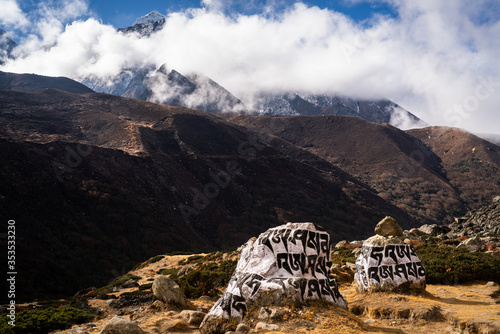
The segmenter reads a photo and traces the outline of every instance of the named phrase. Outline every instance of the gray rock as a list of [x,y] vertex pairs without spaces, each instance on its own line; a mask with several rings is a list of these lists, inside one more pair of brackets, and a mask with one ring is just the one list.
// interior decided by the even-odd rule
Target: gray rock
[[376,225],[375,229],[375,233],[382,236],[386,237],[391,236],[401,236],[403,232],[402,228],[399,225],[394,218],[387,216]]
[[256,325],[255,329],[258,330],[262,330],[275,331],[279,330],[280,327],[278,325],[265,323],[263,322],[258,322]]
[[447,233],[451,230],[448,226],[444,225],[430,224],[426,224],[418,228],[418,232],[419,231],[424,234],[436,237],[442,234],[446,234]]
[[335,248],[340,248],[345,246],[346,245],[350,243],[347,240],[343,240],[339,242],[335,245]]
[[100,334],[142,334],[146,333],[137,325],[137,323],[132,321],[127,318],[123,317],[115,316],[105,325]]
[[178,306],[185,307],[187,303],[186,298],[179,286],[176,282],[169,278],[163,275],[158,275],[155,279],[152,286],[152,290],[154,295],[159,299],[166,303],[178,305]]
[[281,321],[283,318],[285,314],[283,311],[277,309],[273,309],[271,312],[270,317],[271,320],[276,321]]
[[209,301],[212,299],[208,296],[205,295],[201,296],[198,298],[198,300],[203,301]]
[[138,287],[139,285],[135,280],[131,279],[127,280],[124,284],[123,283],[121,287],[124,288],[129,288]]
[[267,311],[266,308],[262,307],[260,310],[258,317],[259,320],[267,321],[270,317],[270,312]]
[[202,323],[203,320],[206,315],[206,313],[198,311],[188,310],[183,310],[180,314],[180,315],[187,323],[191,325],[198,326]]
[[470,238],[463,241],[457,246],[457,249],[466,249],[471,252],[478,252],[482,250],[485,246],[485,242],[480,239],[481,238],[473,237],[475,238]]
[[241,323],[237,326],[236,331],[237,332],[248,332],[252,329],[249,326],[243,323]]

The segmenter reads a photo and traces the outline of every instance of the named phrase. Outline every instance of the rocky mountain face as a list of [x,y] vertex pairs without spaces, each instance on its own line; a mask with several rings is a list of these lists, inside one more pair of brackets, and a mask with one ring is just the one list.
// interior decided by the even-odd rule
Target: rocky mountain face
[[98,92],[106,93],[115,95],[176,106],[181,106],[200,110],[208,112],[223,111],[241,111],[245,108],[242,102],[221,86],[211,79],[200,74],[193,74],[185,76],[174,70],[168,70],[165,65],[156,70],[154,68],[134,69],[123,70],[117,77],[106,80],[91,76],[84,80],[82,83]]
[[[174,70],[168,71],[164,64],[159,70],[149,67],[130,69],[124,69],[116,77],[104,79],[90,76],[83,81],[84,84],[96,91],[120,96],[136,98],[148,101],[203,110],[210,112],[218,111],[267,115],[340,115],[355,116],[379,123],[387,123],[403,128],[423,126],[428,125],[414,115],[389,100],[364,100],[332,95],[320,95],[296,93],[292,92],[281,94],[262,92],[254,96],[255,103],[251,106],[246,106],[236,97],[213,80],[199,73],[184,75]],[[148,38],[151,34],[163,29],[166,17],[156,11],[154,11],[136,20],[133,26],[118,30],[125,34],[135,33],[144,38]]]
[[322,225],[334,240],[366,237],[368,224],[386,215],[393,215],[407,228],[417,224],[407,213],[377,196],[370,187],[319,157],[290,144],[281,151],[272,146],[265,132],[257,133],[239,128],[203,112],[103,94],[91,93],[77,94],[51,89],[45,89],[37,92],[0,91],[0,145],[3,153],[0,158],[0,204],[5,210],[0,214],[3,220],[16,219],[19,238],[16,250],[20,258],[18,299],[49,298],[71,294],[81,288],[101,284],[147,257],[170,251],[206,251],[235,248],[266,229],[290,221],[314,221]]
[[283,142],[302,148],[340,168],[373,187],[381,197],[416,217],[422,223],[451,223],[455,217],[460,216],[489,202],[492,197],[500,193],[500,147],[462,130],[449,128],[431,127],[405,132],[388,125],[372,123],[358,117],[338,116],[315,117],[311,116],[291,116],[274,117],[221,114],[227,121],[253,131],[260,132],[264,130],[274,137],[270,144],[283,150],[286,146]]
[[10,58],[13,50],[17,45],[8,35],[5,30],[4,30],[0,28],[0,66],[4,63],[6,59]]
[[149,37],[153,33],[158,31],[162,29],[165,23],[166,17],[157,11],[155,10],[146,15],[137,19],[131,27],[123,28],[118,29],[118,31],[126,34],[136,33],[143,37]]
[[363,100],[331,95],[314,95],[290,93],[282,95],[265,95],[261,98],[261,102],[257,105],[256,110],[260,115],[305,115],[309,116],[330,115],[339,115],[360,117],[373,122],[380,123],[388,123],[397,126],[426,126],[427,124],[416,116],[392,102],[388,100]]

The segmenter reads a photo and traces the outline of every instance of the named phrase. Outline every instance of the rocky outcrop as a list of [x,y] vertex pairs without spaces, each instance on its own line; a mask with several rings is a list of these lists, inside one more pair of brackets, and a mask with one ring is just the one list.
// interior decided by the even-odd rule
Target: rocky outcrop
[[425,269],[417,255],[413,246],[404,243],[404,237],[401,229],[395,220],[389,217],[387,217],[380,222],[375,230],[378,234],[366,240],[363,244],[359,255],[356,261],[356,271],[354,277],[354,284],[358,292],[384,291],[415,292],[421,292],[425,290],[426,283],[425,278]]
[[330,235],[320,227],[312,223],[288,223],[288,224],[269,229],[255,240],[250,240],[243,249],[235,271],[224,294],[212,308],[202,324],[201,328],[221,319],[243,319],[248,309],[248,304],[259,306],[301,304],[308,300],[324,300],[345,308],[347,304],[344,298],[339,292],[335,280],[329,277],[331,261],[330,254]]
[[473,237],[485,237],[491,235],[500,235],[500,196],[496,196],[493,200],[491,205],[485,206],[477,210],[472,211],[465,216],[464,217],[455,219],[455,222],[449,225],[450,231],[446,234],[450,238],[456,238],[464,236]]
[[171,279],[163,275],[158,275],[155,279],[152,286],[152,290],[155,296],[159,299],[165,303],[172,304],[183,307],[185,307],[187,303],[186,298],[184,294],[177,283]]

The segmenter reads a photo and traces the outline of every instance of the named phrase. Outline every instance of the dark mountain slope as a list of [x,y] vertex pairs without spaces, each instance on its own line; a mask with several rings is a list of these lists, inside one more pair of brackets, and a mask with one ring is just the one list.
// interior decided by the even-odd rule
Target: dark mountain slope
[[465,213],[471,203],[463,203],[460,191],[449,180],[449,175],[441,162],[441,158],[421,141],[400,130],[388,125],[372,123],[357,117],[335,116],[311,117],[280,117],[282,126],[271,128],[267,125],[275,120],[275,117],[262,117],[228,114],[221,116],[233,123],[257,131],[263,128],[269,129],[269,133],[299,147],[307,150],[350,173],[371,186],[378,191],[380,196],[419,218],[423,222],[443,223],[452,221],[453,216]]
[[[97,285],[150,256],[171,251],[205,251],[233,249],[268,228],[289,221],[313,221],[325,227],[335,241],[343,239],[360,239],[369,236],[374,224],[387,214],[396,217],[402,226],[409,227],[416,223],[403,212],[371,192],[369,187],[323,160],[308,156],[309,165],[268,146],[266,137],[254,132],[244,131],[203,112],[95,93],[79,95],[53,90],[44,90],[34,93],[0,91],[0,145],[3,153],[0,158],[0,205],[7,210],[1,212],[1,220],[15,219],[18,233],[19,281],[19,299],[48,298],[71,294],[77,289],[93,284]],[[289,149],[299,153],[299,147]]]
[[433,150],[442,161],[443,166],[446,168],[450,183],[461,191],[461,196],[466,203],[469,203],[468,209],[476,209],[488,203],[492,198],[500,193],[500,147],[463,130],[455,128],[441,127],[430,127],[422,129],[408,131],[409,134],[420,140]]
[[72,93],[86,93],[93,92],[91,89],[82,84],[68,78],[62,77],[50,77],[31,74],[19,74],[4,72],[0,71],[0,89],[5,90],[14,90],[28,92],[33,92],[44,89],[56,89]]

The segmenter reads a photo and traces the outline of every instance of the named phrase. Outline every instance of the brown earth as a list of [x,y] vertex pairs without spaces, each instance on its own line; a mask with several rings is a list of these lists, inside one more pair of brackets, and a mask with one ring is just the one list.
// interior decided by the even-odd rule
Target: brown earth
[[[283,320],[272,322],[279,326],[279,330],[269,331],[251,329],[252,333],[411,333],[500,333],[500,301],[491,297],[499,288],[497,284],[476,283],[468,285],[428,285],[425,294],[414,296],[405,294],[385,293],[358,294],[351,284],[343,284],[339,291],[348,299],[349,311],[322,302],[310,303],[302,307],[270,307],[283,311]],[[89,304],[104,310],[106,314],[92,323],[79,325],[69,330],[55,332],[64,333],[76,332],[78,327],[90,333],[99,332],[114,315],[126,316],[135,321],[147,334],[166,333],[200,333],[196,326],[189,325],[180,315],[181,310],[167,306],[159,301],[120,309],[111,309],[105,300],[92,299]],[[156,276],[156,270],[179,267],[178,262],[188,256],[180,256],[168,256],[157,262],[131,272],[142,277],[140,283],[146,283]],[[205,312],[209,310],[216,300],[190,300],[187,308]],[[254,328],[258,321],[257,316],[259,309],[250,310],[245,322]],[[113,294],[118,295],[132,291],[137,288],[129,288]]]
[[[409,213],[424,223],[451,223],[455,217],[486,204],[496,195],[500,193],[500,147],[460,129],[432,127],[417,130],[403,131],[386,124],[373,123],[357,117],[339,116],[310,117],[304,116],[289,116],[271,117],[225,114],[219,114],[220,117],[238,126],[271,136],[270,144],[279,149],[288,150],[283,141],[308,151],[340,168],[373,187],[381,197]],[[296,155],[291,149],[286,152],[300,160],[305,157]]]
[[[301,161],[271,146],[262,138],[203,112],[96,93],[74,94],[51,89],[36,92],[0,91],[0,191],[1,221],[16,220],[19,238],[16,249],[19,260],[18,301],[60,298],[93,285],[101,285],[129,270],[135,264],[157,254],[176,251],[199,252],[234,249],[252,237],[272,227],[291,221],[312,221],[324,227],[334,241],[368,237],[373,223],[388,215],[395,217],[405,229],[416,225],[416,221],[403,211],[377,196],[369,186],[329,163],[297,147],[293,149],[308,156],[308,161]],[[0,241],[0,246],[6,248],[5,239]],[[53,272],[61,273],[54,278]]]

